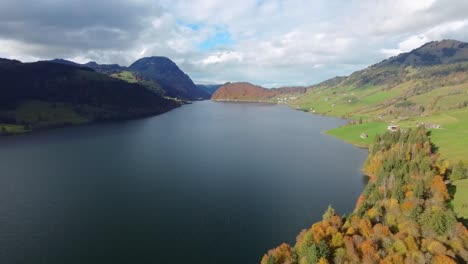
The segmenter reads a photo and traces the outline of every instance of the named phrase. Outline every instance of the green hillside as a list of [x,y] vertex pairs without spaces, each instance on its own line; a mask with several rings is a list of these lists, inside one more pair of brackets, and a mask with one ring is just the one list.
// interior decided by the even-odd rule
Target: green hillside
[[[432,141],[439,147],[443,157],[452,161],[463,160],[468,163],[468,44],[456,41],[447,40],[438,42],[431,42],[409,53],[402,54],[360,71],[354,73],[347,77],[339,77],[311,87],[305,95],[290,103],[292,107],[317,114],[341,117],[356,121],[352,122],[347,126],[334,129],[327,133],[359,146],[366,147],[373,139],[375,135],[386,131],[389,124],[395,124],[404,129],[415,127],[420,123],[424,123],[431,132]],[[449,53],[440,51],[449,48],[456,50],[453,54],[457,58],[451,58]],[[368,138],[360,138],[361,133],[367,134]],[[363,120],[360,125],[356,120]]]
[[155,81],[148,78],[146,78],[135,72],[125,70],[114,73],[109,76],[128,82],[129,83],[136,83],[140,84],[144,86],[151,91],[157,94],[164,96],[166,94],[165,93],[160,84]]

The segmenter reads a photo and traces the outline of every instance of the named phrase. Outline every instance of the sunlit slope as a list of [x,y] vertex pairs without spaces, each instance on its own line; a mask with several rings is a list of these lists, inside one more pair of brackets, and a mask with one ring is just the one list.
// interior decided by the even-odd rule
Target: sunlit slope
[[[292,107],[317,114],[336,116],[356,120],[353,125],[343,127],[332,130],[329,134],[360,146],[366,146],[372,141],[375,134],[384,132],[389,124],[396,124],[403,128],[415,127],[419,123],[425,123],[432,132],[431,136],[434,143],[439,146],[443,156],[455,161],[460,160],[468,161],[468,137],[467,133],[468,121],[468,44],[460,42],[447,40],[427,44],[418,49],[397,56],[345,77],[337,77],[310,88],[306,94],[291,103]],[[367,134],[368,138],[360,138],[363,133]]]

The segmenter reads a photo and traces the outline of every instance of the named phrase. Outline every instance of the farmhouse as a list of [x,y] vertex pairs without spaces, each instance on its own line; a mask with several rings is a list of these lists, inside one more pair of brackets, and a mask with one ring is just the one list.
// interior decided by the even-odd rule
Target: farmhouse
[[395,132],[400,130],[399,126],[397,125],[390,125],[386,128],[391,132]]

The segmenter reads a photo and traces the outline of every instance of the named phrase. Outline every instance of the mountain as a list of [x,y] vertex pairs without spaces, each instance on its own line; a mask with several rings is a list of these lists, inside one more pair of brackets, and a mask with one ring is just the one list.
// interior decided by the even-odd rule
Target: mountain
[[130,64],[129,70],[137,72],[143,76],[159,83],[168,96],[191,100],[209,99],[209,94],[195,85],[188,75],[183,72],[173,61],[165,57],[146,57],[138,60],[131,65]]
[[211,96],[218,88],[222,86],[222,84],[196,84],[198,88],[202,89],[203,90]]
[[87,63],[82,65],[83,66],[88,67],[95,70],[95,71],[109,75],[121,72],[126,70],[128,68],[119,65],[117,64],[99,64],[93,61],[91,61]]
[[[367,146],[372,143],[376,134],[384,132],[389,124],[395,124],[405,129],[421,125],[430,128],[434,143],[440,147],[443,157],[454,161],[461,160],[468,162],[468,141],[454,140],[458,138],[468,138],[468,43],[452,40],[443,40],[428,43],[407,53],[403,53],[361,70],[355,72],[348,76],[333,78],[317,85],[311,86],[307,93],[291,103],[292,107],[318,114],[348,118],[353,125],[331,130],[330,134],[360,146]],[[369,138],[361,138],[360,134],[366,134]]]
[[[305,93],[307,89],[303,87],[295,87],[279,88],[269,89],[249,83],[245,82],[240,82],[238,83],[227,83],[223,85],[212,95],[211,99],[221,101],[235,101],[258,102],[260,101],[265,102],[278,102],[283,100],[283,98],[278,98],[281,96],[294,95],[301,95]],[[286,98],[289,100],[290,96]]]
[[410,52],[401,54],[378,63],[345,77],[336,77],[314,86],[296,102],[297,106],[304,110],[322,114],[347,117],[360,116],[390,120],[400,117],[413,117],[422,115],[427,116],[443,111],[464,108],[468,102],[466,95],[468,88],[468,43],[451,40],[442,40],[428,43]]
[[422,46],[407,53],[403,53],[382,62],[375,66],[379,66],[394,65],[399,66],[426,66],[442,64],[447,64],[468,61],[468,43],[466,43],[454,40],[444,40],[440,41],[436,41],[430,42]]
[[47,62],[23,63],[17,61],[1,59],[0,64],[0,110],[0,122],[3,132],[9,132],[8,128],[23,130],[28,130],[96,121],[124,119],[163,113],[180,105],[176,101],[166,99],[137,83],[131,83],[107,76],[85,67],[70,64]]
[[121,66],[117,64],[99,64],[92,61],[85,64],[79,64],[71,61],[60,59],[51,60],[51,62],[90,68],[98,72],[106,74],[113,77],[119,78],[126,81],[131,80],[135,80],[152,91],[156,92],[162,95],[187,100],[192,100],[209,99],[210,95],[207,91],[196,86],[187,74],[186,74],[172,61],[165,57],[148,57],[137,60],[129,67]]

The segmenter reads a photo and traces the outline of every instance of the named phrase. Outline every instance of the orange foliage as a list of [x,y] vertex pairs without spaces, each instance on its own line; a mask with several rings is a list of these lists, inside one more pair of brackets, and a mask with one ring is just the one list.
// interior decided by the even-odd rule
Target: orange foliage
[[400,263],[404,263],[404,259],[403,258],[400,254],[396,253],[389,255],[382,260],[381,259],[380,264],[391,264]]
[[359,226],[359,230],[362,236],[363,235],[365,237],[369,237],[372,232],[372,225],[369,219],[365,218],[363,219],[361,219]]
[[312,226],[311,230],[314,236],[314,238],[317,243],[324,239],[327,235],[326,230],[327,232],[328,227],[330,227],[330,225],[327,221],[323,221],[321,222],[316,223]]
[[456,264],[456,262],[451,258],[445,255],[437,255],[436,257],[435,255],[434,262],[436,264]]
[[376,245],[371,241],[373,240],[365,240],[359,247],[359,248],[364,256],[373,256],[376,252]]
[[433,178],[431,187],[433,192],[439,195],[442,199],[446,200],[450,198],[447,188],[443,180],[442,176],[438,175]]
[[401,208],[403,212],[407,212],[411,210],[412,208],[413,210],[414,204],[412,201],[405,201],[401,206]]
[[276,263],[292,263],[293,259],[293,255],[291,247],[288,244],[284,243],[283,243],[272,252],[272,256],[274,257]]
[[413,191],[407,191],[405,194],[405,198],[409,198],[413,197],[414,193]]
[[356,208],[359,208],[365,200],[365,197],[362,193],[358,198],[356,205]]
[[390,231],[389,227],[380,223],[377,223],[373,228],[373,233],[379,237],[386,237],[390,235]]
[[331,218],[330,223],[331,225],[338,229],[342,227],[343,223],[341,217],[337,215],[335,215]]

